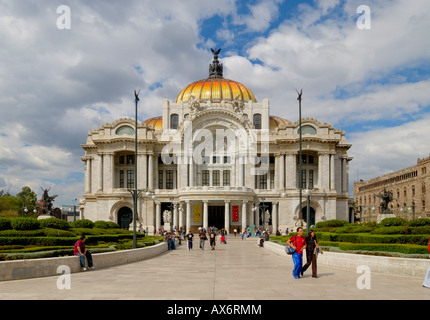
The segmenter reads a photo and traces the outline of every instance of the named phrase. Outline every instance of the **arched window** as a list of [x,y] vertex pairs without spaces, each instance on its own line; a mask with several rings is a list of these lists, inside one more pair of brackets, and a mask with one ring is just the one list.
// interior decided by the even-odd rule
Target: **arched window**
[[253,115],[253,123],[256,129],[261,129],[261,114],[257,114],[259,113]]
[[116,130],[116,134],[119,135],[134,135],[135,133],[134,129],[132,127],[128,126],[122,126]]
[[178,128],[179,118],[178,114],[171,114],[170,119],[170,128],[172,129],[176,129]]

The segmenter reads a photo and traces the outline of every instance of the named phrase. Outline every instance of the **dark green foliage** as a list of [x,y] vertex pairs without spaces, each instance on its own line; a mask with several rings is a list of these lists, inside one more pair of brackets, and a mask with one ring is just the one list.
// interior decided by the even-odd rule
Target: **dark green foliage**
[[7,230],[12,229],[11,223],[11,219],[10,218],[6,218],[0,217],[0,230]]
[[40,221],[34,218],[20,217],[18,217],[11,220],[11,225],[13,229],[18,230],[35,230],[40,228]]
[[398,217],[394,217],[392,218],[386,218],[381,221],[380,225],[387,227],[392,226],[406,226],[408,225],[408,221],[406,219]]
[[49,219],[44,219],[40,220],[40,226],[43,228],[51,228],[63,230],[67,230],[70,228],[70,224],[66,221],[61,219],[53,218],[47,218]]
[[430,226],[430,219],[426,218],[417,218],[419,219],[414,219],[409,221],[408,225],[411,227],[428,226]]
[[87,228],[92,229],[94,226],[94,222],[90,221],[92,220],[84,219],[80,219],[82,220],[77,220],[71,223],[73,228]]
[[94,226],[92,227],[96,228],[109,229],[111,228],[112,229],[120,228],[120,226],[114,222],[108,221],[99,220],[99,221],[94,222]]
[[316,226],[316,228],[336,227],[341,227],[345,226],[348,222],[343,220],[335,219],[331,220],[323,221],[317,223]]

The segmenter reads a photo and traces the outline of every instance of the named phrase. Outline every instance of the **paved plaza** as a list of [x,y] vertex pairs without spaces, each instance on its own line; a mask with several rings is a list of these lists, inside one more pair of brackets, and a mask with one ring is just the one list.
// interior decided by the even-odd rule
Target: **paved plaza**
[[322,266],[317,267],[319,278],[312,278],[310,269],[301,279],[294,279],[291,273],[293,266],[291,257],[278,255],[257,246],[257,239],[243,239],[230,236],[226,245],[217,243],[215,251],[210,250],[208,240],[204,251],[200,249],[198,241],[194,241],[194,250],[188,251],[184,242],[173,251],[169,251],[155,258],[126,265],[71,274],[70,289],[57,289],[57,282],[60,276],[0,282],[0,299],[11,300],[86,300],[90,299],[105,300],[236,300],[284,300],[288,299],[327,300],[430,300],[430,290],[422,286],[424,277],[400,276],[371,273],[371,289],[357,289],[357,279],[361,276],[354,270]]

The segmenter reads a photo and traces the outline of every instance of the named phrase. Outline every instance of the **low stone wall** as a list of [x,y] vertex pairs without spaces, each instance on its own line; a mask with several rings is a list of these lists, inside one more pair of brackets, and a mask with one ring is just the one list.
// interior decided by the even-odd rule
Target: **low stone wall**
[[[67,257],[47,258],[6,261],[0,262],[0,281],[52,276],[58,275],[62,273],[60,266],[67,266],[71,273],[77,272],[81,272],[80,262],[78,256],[69,256]],[[153,246],[128,250],[93,254],[94,267],[97,269],[135,262],[151,258],[161,254],[167,251],[167,241]]]
[[[385,274],[415,276],[424,278],[427,270],[430,266],[430,259],[419,259],[405,258],[389,257],[354,254],[331,252],[325,252],[322,254],[318,255],[318,265],[322,265],[335,267],[348,268],[356,270],[358,266],[368,266],[372,272],[384,273]],[[285,251],[285,246],[269,241],[264,243],[264,248],[276,254],[291,258]]]

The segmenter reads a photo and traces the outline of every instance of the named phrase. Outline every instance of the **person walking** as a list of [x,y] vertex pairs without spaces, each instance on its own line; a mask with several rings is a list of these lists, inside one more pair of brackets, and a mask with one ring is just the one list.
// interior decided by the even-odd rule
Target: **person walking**
[[216,233],[215,235],[213,228],[210,232],[209,236],[211,248],[211,250],[215,250],[216,240]]
[[288,245],[294,249],[295,251],[292,256],[293,261],[294,265],[293,274],[294,278],[299,279],[301,274],[301,272],[303,265],[303,249],[306,249],[306,240],[304,236],[303,238],[303,229],[304,228],[300,227],[297,230],[297,235],[292,237],[287,241],[287,245]]
[[94,270],[92,257],[91,252],[86,249],[85,243],[86,239],[85,235],[82,235],[79,240],[75,243],[74,248],[74,255],[76,255],[80,257],[80,261],[81,269],[82,271],[86,271],[85,264],[85,258],[87,258],[88,263],[88,267],[89,269]]
[[301,273],[302,277],[304,272],[308,269],[311,264],[312,266],[312,277],[317,278],[317,255],[319,250],[319,246],[317,242],[316,236],[314,230],[312,230],[310,234],[306,237],[306,254],[307,262],[303,267]]
[[194,235],[191,231],[191,229],[187,235],[186,235],[188,246],[188,250],[192,250],[193,246]]
[[206,231],[203,227],[199,232],[200,246],[201,249],[204,250],[204,246],[206,239],[207,241]]

